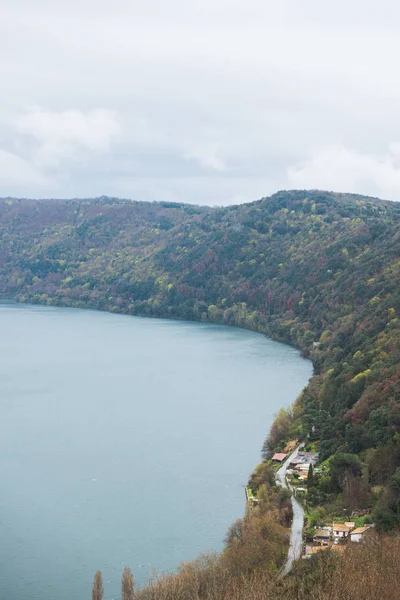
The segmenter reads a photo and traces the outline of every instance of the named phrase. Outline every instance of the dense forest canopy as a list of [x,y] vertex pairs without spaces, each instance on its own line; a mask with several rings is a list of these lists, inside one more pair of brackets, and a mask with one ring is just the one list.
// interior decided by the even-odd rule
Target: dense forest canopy
[[[142,203],[104,197],[92,200],[29,200],[8,198],[0,201],[0,295],[20,301],[91,308],[129,314],[213,321],[257,330],[299,347],[313,362],[316,373],[290,415],[280,416],[267,441],[264,452],[282,447],[290,437],[319,441],[322,462],[336,453],[361,457],[368,501],[375,504],[388,527],[400,525],[400,426],[399,316],[400,312],[400,204],[354,195],[312,191],[285,191],[240,207],[212,208],[170,203]],[[374,496],[371,490],[381,486],[379,494]],[[335,491],[332,481],[326,493]]]

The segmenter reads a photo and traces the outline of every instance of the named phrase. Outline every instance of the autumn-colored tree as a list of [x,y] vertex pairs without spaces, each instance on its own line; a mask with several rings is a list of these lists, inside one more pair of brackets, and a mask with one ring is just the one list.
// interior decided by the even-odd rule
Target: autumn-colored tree
[[265,442],[262,451],[264,459],[269,458],[272,452],[281,442],[285,440],[288,435],[291,423],[292,417],[289,409],[281,408],[275,418],[270,430],[269,434]]
[[286,551],[285,545],[286,537],[286,530],[277,523],[279,516],[272,511],[263,514],[255,511],[250,513],[243,519],[235,522],[229,531],[225,541],[226,548],[222,556],[223,565],[230,573],[236,577],[246,576],[259,569],[273,570],[277,565],[281,565],[285,557]]
[[94,582],[92,592],[92,600],[103,600],[104,594],[103,584],[102,579],[102,575],[100,571],[97,571],[94,578]]
[[121,596],[122,600],[134,600],[134,582],[132,574],[130,569],[126,567],[123,572],[122,579],[122,592]]

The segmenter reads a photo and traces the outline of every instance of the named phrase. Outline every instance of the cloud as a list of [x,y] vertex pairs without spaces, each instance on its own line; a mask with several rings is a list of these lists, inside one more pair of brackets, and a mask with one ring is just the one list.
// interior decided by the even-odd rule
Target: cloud
[[227,177],[216,174],[211,178],[206,173],[202,176],[182,177],[181,175],[176,177],[146,177],[122,178],[112,183],[106,193],[113,196],[117,192],[124,197],[149,201],[176,201],[178,197],[182,202],[196,204],[205,204],[205,198],[208,205],[222,206],[247,202],[263,196],[267,193],[273,193],[277,188],[277,183],[266,178]]
[[37,189],[47,189],[49,181],[36,169],[27,161],[12,153],[0,148],[0,188],[12,190],[24,190],[32,189],[37,193]]
[[35,108],[16,119],[16,127],[18,132],[27,136],[31,136],[37,144],[33,148],[32,157],[35,164],[42,167],[58,165],[61,160],[67,158],[72,159],[76,153],[83,151],[94,153],[109,152],[112,140],[118,136],[121,130],[119,121],[115,112],[101,108],[85,111],[75,110],[53,111],[40,108]]
[[[399,198],[397,153],[391,142],[400,139],[400,79],[395,76],[400,48],[400,4],[394,0],[356,0],[325,3],[320,0],[248,0],[202,0],[161,2],[157,0],[116,0],[112,5],[105,0],[63,0],[50,4],[45,0],[3,0],[0,27],[0,78],[8,91],[0,97],[0,142],[3,149],[22,160],[46,181],[51,179],[54,195],[92,196],[107,193],[144,199],[166,197],[175,200],[216,204],[254,198],[291,186],[330,188]],[[7,195],[10,189],[4,178],[0,183],[0,195]],[[49,189],[38,187],[43,196]],[[27,111],[26,106],[42,107]]]
[[322,148],[301,165],[288,168],[288,180],[293,187],[328,189],[334,191],[360,192],[366,190],[372,195],[379,195],[385,199],[400,200],[400,143],[392,143],[384,154],[367,154],[351,150],[341,145]]
[[184,155],[184,158],[191,160],[194,160],[200,165],[206,169],[209,169],[213,171],[225,171],[227,167],[224,161],[220,156],[220,149],[217,143],[213,143],[215,144],[210,144],[199,146],[190,150],[189,152]]

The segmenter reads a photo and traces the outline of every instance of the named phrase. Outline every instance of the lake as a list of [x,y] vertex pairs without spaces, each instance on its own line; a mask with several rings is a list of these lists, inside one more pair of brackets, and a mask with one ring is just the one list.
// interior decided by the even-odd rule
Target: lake
[[220,550],[229,524],[244,513],[245,498],[244,487],[252,470],[260,460],[260,449],[276,412],[293,401],[312,375],[311,363],[301,357],[298,351],[254,332],[218,325],[139,318],[92,311],[4,303],[0,305],[0,598],[6,600],[90,600],[94,571],[102,570],[106,599],[119,598],[121,573],[125,566],[130,566],[137,582],[142,585],[153,570],[173,570],[181,560],[191,560],[204,551]]

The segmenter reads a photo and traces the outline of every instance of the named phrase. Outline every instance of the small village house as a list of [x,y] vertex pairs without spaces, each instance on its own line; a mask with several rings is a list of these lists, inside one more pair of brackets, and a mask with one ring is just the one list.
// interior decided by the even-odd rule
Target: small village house
[[313,539],[314,544],[327,545],[329,545],[330,536],[330,532],[329,529],[324,529],[320,528],[315,531]]
[[298,463],[300,464],[296,464],[295,469],[298,471],[307,471],[307,473],[309,469],[309,465],[308,464],[304,464]]
[[275,453],[272,458],[272,461],[281,462],[287,457],[287,454],[285,453]]
[[360,542],[363,538],[364,534],[369,530],[371,526],[369,525],[365,525],[365,526],[354,529],[350,534],[350,540],[353,542]]
[[319,454],[314,452],[299,452],[298,454],[298,458],[302,461],[315,465],[315,464],[318,460],[318,458]]
[[346,539],[347,541],[351,528],[344,524],[333,524],[332,529],[334,538],[338,538],[343,540]]
[[309,469],[310,469],[310,465],[308,464],[304,464],[306,465],[300,465],[299,470],[300,472],[304,472],[308,473]]

